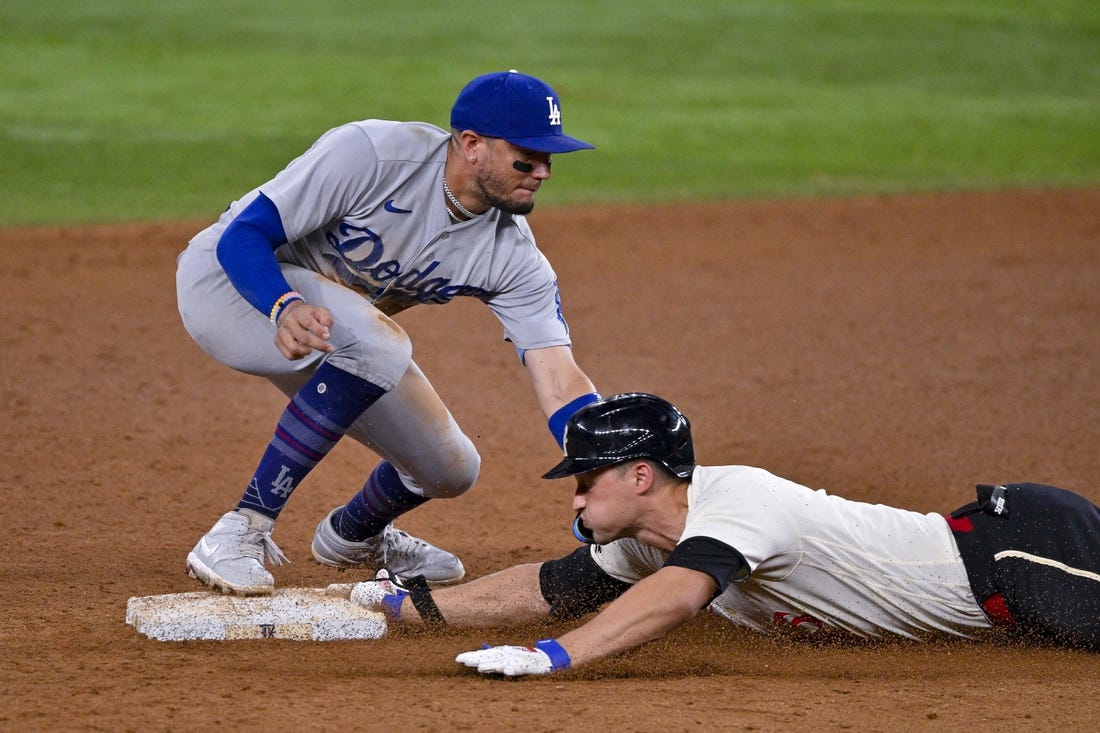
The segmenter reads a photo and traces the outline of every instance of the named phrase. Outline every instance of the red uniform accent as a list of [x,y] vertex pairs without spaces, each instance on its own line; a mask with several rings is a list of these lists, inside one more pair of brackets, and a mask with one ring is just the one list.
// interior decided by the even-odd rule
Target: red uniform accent
[[1010,612],[1004,599],[1001,593],[997,593],[987,598],[981,605],[983,609],[992,621],[996,627],[1011,626],[1015,624],[1015,620]]
[[969,532],[973,530],[973,525],[969,516],[964,516],[957,518],[948,515],[946,518],[947,523],[952,530],[956,532]]

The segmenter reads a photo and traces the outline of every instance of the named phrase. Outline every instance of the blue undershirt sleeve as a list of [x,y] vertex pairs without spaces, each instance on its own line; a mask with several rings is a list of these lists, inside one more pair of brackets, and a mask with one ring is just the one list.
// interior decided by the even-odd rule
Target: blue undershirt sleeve
[[231,282],[244,299],[264,315],[268,316],[277,300],[292,289],[283,275],[273,254],[276,249],[287,241],[279,212],[271,200],[261,193],[228,225],[217,245],[218,260]]

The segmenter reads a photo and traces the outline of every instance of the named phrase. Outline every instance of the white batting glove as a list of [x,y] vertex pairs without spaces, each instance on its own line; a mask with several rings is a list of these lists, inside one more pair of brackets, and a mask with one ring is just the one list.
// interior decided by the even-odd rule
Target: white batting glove
[[378,571],[376,579],[365,581],[355,584],[350,594],[350,601],[368,609],[381,611],[392,621],[400,620],[401,604],[409,593],[398,585],[399,579],[391,576],[387,570],[383,569]]
[[461,653],[456,658],[456,662],[476,669],[480,674],[500,674],[511,677],[538,674],[544,674],[569,667],[570,659],[565,650],[553,638],[538,641],[534,647],[510,646],[485,647],[480,650]]

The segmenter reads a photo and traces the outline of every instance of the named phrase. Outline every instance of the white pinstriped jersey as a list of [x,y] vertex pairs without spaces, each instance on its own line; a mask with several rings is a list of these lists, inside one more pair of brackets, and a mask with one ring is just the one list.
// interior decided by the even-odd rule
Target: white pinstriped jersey
[[492,208],[474,220],[452,224],[444,202],[442,180],[450,133],[427,123],[368,120],[344,124],[325,133],[306,151],[272,179],[231,204],[216,223],[192,239],[192,246],[214,248],[226,226],[262,191],[278,208],[289,243],[276,250],[277,259],[309,268],[358,291],[382,311],[390,315],[416,304],[444,304],[459,296],[477,297],[486,303],[503,325],[506,338],[523,350],[570,344],[567,326],[561,314],[556,275],[537,245],[526,219]]
[[[732,584],[711,605],[711,609],[736,624],[760,631],[795,625],[808,631],[831,626],[868,638],[894,634],[915,639],[941,633],[969,636],[992,626],[973,596],[959,552],[944,517],[844,499],[785,480],[761,469],[742,466],[696,467],[688,493],[689,506],[683,539],[708,536],[740,551],[752,572],[746,580]],[[660,569],[668,555],[630,538],[592,548],[593,559],[611,576],[632,583]]]

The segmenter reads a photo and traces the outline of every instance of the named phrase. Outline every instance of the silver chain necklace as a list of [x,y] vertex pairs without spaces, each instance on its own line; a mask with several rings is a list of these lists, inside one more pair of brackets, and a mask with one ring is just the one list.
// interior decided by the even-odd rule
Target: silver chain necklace
[[458,212],[469,219],[476,219],[479,215],[472,212],[463,206],[451,191],[444,176],[442,180],[444,193],[449,201]]

